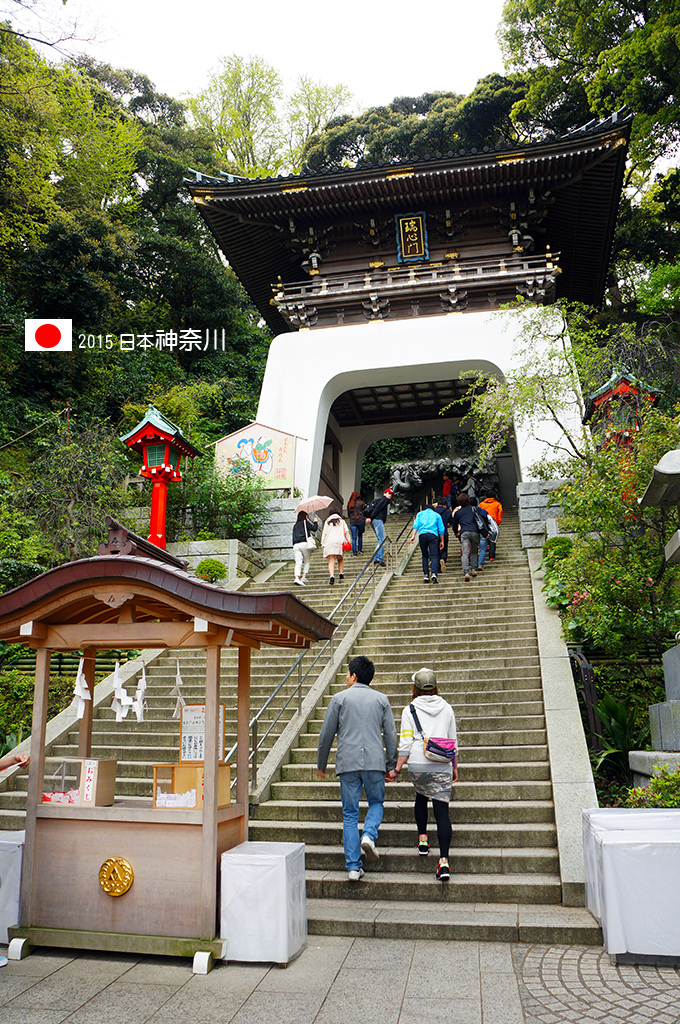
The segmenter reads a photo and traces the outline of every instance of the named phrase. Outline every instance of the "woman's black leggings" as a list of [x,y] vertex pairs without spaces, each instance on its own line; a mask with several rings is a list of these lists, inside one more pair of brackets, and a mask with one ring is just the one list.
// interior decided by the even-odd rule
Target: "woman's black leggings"
[[[438,840],[440,852],[440,857],[448,858],[452,832],[451,823],[449,817],[449,806],[447,802],[432,799],[432,805],[436,823]],[[428,810],[428,798],[417,792],[414,807],[415,819],[419,834],[427,834]]]

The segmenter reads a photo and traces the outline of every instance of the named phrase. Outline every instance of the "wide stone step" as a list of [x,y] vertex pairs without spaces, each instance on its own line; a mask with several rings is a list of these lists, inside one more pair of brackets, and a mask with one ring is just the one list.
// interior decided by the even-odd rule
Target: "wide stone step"
[[[538,874],[555,876],[559,874],[559,861],[557,848],[491,848],[457,847],[450,850],[449,859],[452,874]],[[415,836],[411,847],[379,847],[380,860],[370,866],[371,873],[394,874],[413,874],[430,879],[435,869],[439,857],[434,827],[430,834],[431,850],[428,856],[420,856],[415,846]],[[346,871],[344,848],[340,842],[336,845],[305,845],[305,863],[307,870],[320,871]]]
[[[528,781],[549,781],[549,765],[545,762],[521,762],[514,764],[487,763],[477,764],[467,762],[459,766],[461,777],[470,782],[480,782],[503,781],[511,782]],[[312,750],[306,750],[308,756],[306,762],[294,757],[293,763],[283,766],[281,782],[307,782],[316,780],[316,756]],[[329,772],[334,772],[334,763],[328,763]],[[294,754],[300,754],[299,750]]]
[[5,808],[0,809],[0,831],[12,831],[25,829],[26,823],[26,811],[25,806],[21,809]]
[[306,871],[306,888],[308,898],[385,900],[394,899],[414,901],[469,903],[488,903],[559,904],[561,899],[561,885],[559,876],[548,874],[523,875],[513,874],[452,874],[449,882],[444,884],[435,879],[434,865],[430,877],[420,877],[407,872],[396,873],[367,872],[360,884],[348,883],[347,871]]
[[[452,790],[452,802],[469,801],[500,801],[551,800],[552,788],[549,781],[465,781],[464,770],[461,766],[459,780]],[[271,788],[272,800],[340,800],[340,783],[317,781],[281,782],[273,783]],[[396,782],[389,785],[387,798],[391,801],[413,801],[414,791],[410,782]]]
[[[463,714],[456,716],[458,732],[461,738],[461,747],[463,746],[462,737],[467,737],[466,741],[468,746],[482,742],[482,736],[486,745],[528,742],[518,738],[512,738],[531,734],[531,739],[535,742],[546,742],[538,737],[539,732],[545,735],[543,716],[513,716],[494,718],[486,721],[479,717]],[[318,711],[317,716],[308,722],[309,733],[320,733],[323,722],[323,715]],[[495,735],[504,738],[494,739]]]
[[[554,810],[552,801],[511,800],[499,802],[454,800],[450,805],[450,817],[454,824],[471,822],[486,823],[517,823],[554,822]],[[313,821],[328,822],[337,819],[339,812],[339,801],[310,801],[302,805],[298,800],[271,800],[259,805],[258,816],[260,820],[271,819],[295,821]],[[413,822],[413,804],[410,800],[401,804],[386,803],[384,807],[384,821],[389,823],[398,822]]]
[[[415,903],[403,900],[357,899],[353,897],[342,900],[309,898],[307,902],[308,930],[310,935],[331,935],[361,937],[438,939],[444,941],[520,942],[544,945],[602,945],[602,930],[589,912],[581,908],[524,904],[509,904],[503,907],[472,903],[431,902],[424,900]],[[366,878],[357,884],[362,887]]]
[[[518,848],[525,849],[547,849],[556,847],[556,830],[554,822],[511,822],[499,823],[459,821],[452,831],[451,849],[484,847],[494,849]],[[313,846],[340,846],[342,842],[342,822],[340,809],[336,808],[336,819],[323,822],[309,820],[289,821],[260,818],[256,808],[249,824],[251,838],[264,841],[300,842]],[[411,807],[411,815],[407,820],[399,822],[387,821],[380,826],[380,849],[414,849],[415,827]],[[432,837],[436,832],[432,824]]]

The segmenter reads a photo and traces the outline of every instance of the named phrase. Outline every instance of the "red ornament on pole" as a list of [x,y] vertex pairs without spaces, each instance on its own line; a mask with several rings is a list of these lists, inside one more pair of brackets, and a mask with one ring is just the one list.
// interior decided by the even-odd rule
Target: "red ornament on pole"
[[186,440],[177,426],[150,404],[143,420],[131,431],[120,439],[128,446],[143,455],[143,466],[139,471],[140,475],[153,481],[149,541],[162,549],[166,548],[165,532],[167,501],[167,483],[182,481],[179,465],[182,456],[193,458],[201,453]]

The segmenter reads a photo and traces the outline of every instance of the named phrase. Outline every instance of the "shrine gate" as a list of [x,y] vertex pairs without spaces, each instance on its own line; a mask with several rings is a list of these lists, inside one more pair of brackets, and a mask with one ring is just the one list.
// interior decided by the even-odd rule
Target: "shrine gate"
[[[442,154],[383,166],[364,165],[285,178],[254,179],[197,175],[189,185],[192,197],[229,262],[274,333],[256,419],[297,436],[295,484],[306,494],[322,491],[340,499],[358,487],[365,448],[378,438],[458,433],[466,411],[464,372],[479,370],[502,377],[513,368],[517,316],[502,308],[522,298],[545,305],[561,297],[598,306],[603,300],[631,121],[616,114],[559,138],[531,145]],[[545,422],[533,436],[517,431],[509,443],[515,480],[527,479],[527,468],[557,436],[555,426]]]

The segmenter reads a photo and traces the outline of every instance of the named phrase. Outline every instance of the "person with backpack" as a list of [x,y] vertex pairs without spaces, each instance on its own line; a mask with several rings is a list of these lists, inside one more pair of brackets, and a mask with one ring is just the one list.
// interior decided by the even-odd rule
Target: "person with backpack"
[[459,506],[454,513],[452,521],[453,532],[459,537],[461,544],[463,578],[466,583],[477,575],[478,556],[480,536],[483,531],[488,537],[488,515],[485,510],[479,510],[476,506],[476,498],[471,500],[465,492],[461,492],[458,496]]
[[416,535],[419,535],[419,542],[421,550],[424,582],[438,584],[438,574],[440,566],[439,553],[444,546],[445,527],[441,516],[432,507],[427,507],[416,514],[410,541],[415,544]]
[[363,552],[363,537],[366,521],[366,504],[361,497],[360,491],[353,491],[348,500],[347,507],[349,518],[349,522],[352,538],[352,553],[354,557]]
[[386,564],[384,554],[385,526],[390,501],[393,495],[392,488],[387,488],[381,497],[376,498],[367,505],[364,510],[366,524],[370,524],[375,534],[377,542],[373,558],[373,562],[384,567]]
[[488,544],[489,562],[495,561],[496,543],[503,514],[503,509],[494,492],[488,492],[479,504],[479,508],[486,511],[490,520],[490,527],[488,539],[481,538],[480,542],[479,557],[479,568],[483,568]]
[[436,673],[430,669],[422,668],[413,674],[413,701],[402,711],[397,764],[394,775],[398,775],[405,763],[416,792],[414,813],[418,834],[418,851],[421,856],[428,856],[430,848],[428,836],[428,800],[431,800],[436,824],[439,856],[436,872],[437,879],[444,882],[450,879],[449,853],[452,831],[449,810],[452,786],[459,779],[455,760],[434,759],[426,754],[424,741],[432,737],[457,741],[455,714],[452,708],[438,693]]

